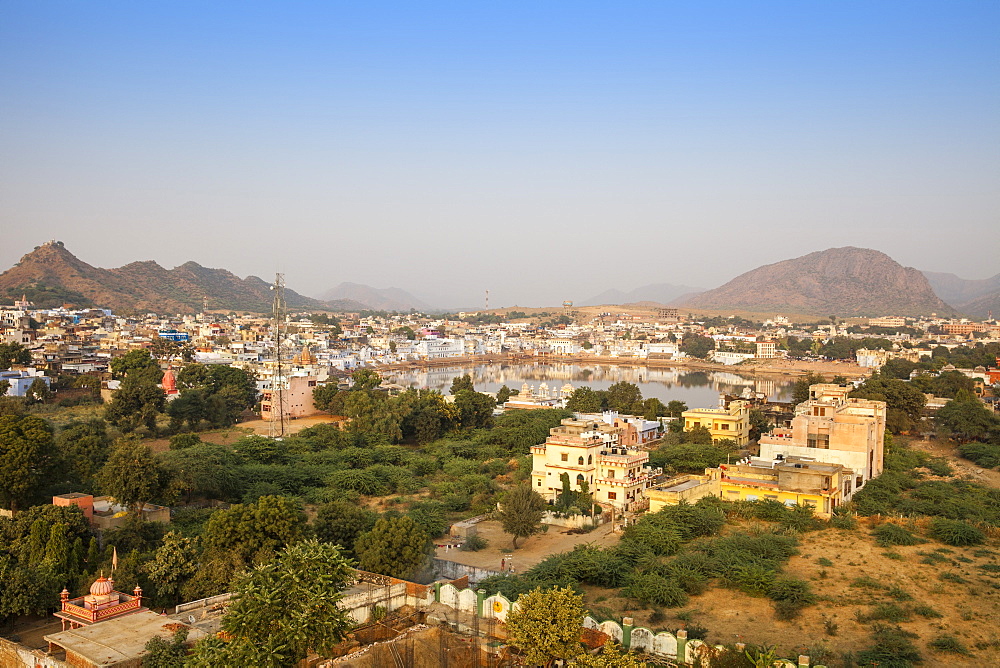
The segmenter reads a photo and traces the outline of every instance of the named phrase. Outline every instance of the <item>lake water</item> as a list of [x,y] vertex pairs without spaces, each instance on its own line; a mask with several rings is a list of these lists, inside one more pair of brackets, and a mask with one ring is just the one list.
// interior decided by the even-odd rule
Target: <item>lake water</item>
[[524,363],[518,364],[489,363],[466,367],[445,367],[381,372],[386,379],[406,387],[437,390],[448,394],[453,377],[470,374],[477,390],[493,393],[505,384],[511,389],[519,390],[524,382],[537,387],[542,383],[547,383],[550,392],[556,392],[567,382],[576,387],[586,386],[602,390],[619,381],[634,383],[640,387],[644,398],[655,397],[666,403],[671,400],[684,401],[690,407],[718,407],[720,393],[739,395],[747,388],[766,394],[773,401],[790,401],[795,378],[773,376],[761,377],[722,371],[697,370],[681,367],[643,367],[585,364]]

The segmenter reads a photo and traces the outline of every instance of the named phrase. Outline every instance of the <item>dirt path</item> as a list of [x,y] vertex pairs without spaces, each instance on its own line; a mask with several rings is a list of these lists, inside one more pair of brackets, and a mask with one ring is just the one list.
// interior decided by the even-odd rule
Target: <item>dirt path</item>
[[1000,471],[981,467],[970,461],[959,456],[957,450],[958,444],[950,440],[936,439],[909,441],[910,447],[926,452],[934,456],[945,458],[955,471],[957,477],[967,477],[976,482],[996,488],[1000,488]]
[[513,555],[515,573],[522,573],[551,555],[572,550],[577,545],[591,543],[604,548],[617,544],[621,536],[611,532],[611,524],[604,524],[588,534],[569,534],[567,528],[550,526],[547,532],[521,540],[517,550],[513,550],[511,537],[503,532],[498,521],[485,521],[477,524],[478,535],[489,541],[489,545],[484,549],[477,552],[465,552],[455,549],[437,548],[436,554],[438,558],[456,562],[474,567],[500,571],[501,560],[508,554]]

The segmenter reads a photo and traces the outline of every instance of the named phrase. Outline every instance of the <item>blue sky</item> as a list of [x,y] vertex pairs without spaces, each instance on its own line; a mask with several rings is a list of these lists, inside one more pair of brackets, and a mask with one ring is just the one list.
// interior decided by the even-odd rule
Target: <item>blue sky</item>
[[43,240],[57,237],[86,262],[106,267],[152,258],[169,267],[190,260],[266,277],[282,269],[291,288],[314,296],[343,281],[403,287],[445,306],[476,305],[487,288],[494,304],[542,305],[660,281],[713,287],[755,266],[835,246],[853,245],[881,249],[905,265],[981,279],[1000,270],[1000,2],[577,2],[499,3],[9,2],[0,4],[0,265],[6,267]]

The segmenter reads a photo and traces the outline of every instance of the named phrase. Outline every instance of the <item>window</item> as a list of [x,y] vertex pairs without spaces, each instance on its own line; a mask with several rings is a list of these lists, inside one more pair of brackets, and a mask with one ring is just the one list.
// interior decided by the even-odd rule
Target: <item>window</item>
[[578,465],[582,465],[581,466],[584,464],[584,459],[581,455],[579,458],[578,456]]
[[758,501],[759,499],[758,495],[749,494],[745,497],[747,501]]
[[588,455],[587,462],[588,466],[592,464],[592,459],[593,459],[592,455]]
[[538,479],[537,486],[541,486],[542,485],[542,481]]
[[568,460],[568,453],[561,453],[560,457],[562,462],[567,462]]
[[608,499],[611,500],[616,500],[617,498],[617,493],[615,492],[608,492]]
[[607,473],[607,477],[611,479],[615,479],[615,470],[613,469],[608,469]]
[[729,426],[731,426],[727,423],[724,423],[720,425],[721,430],[729,430]]
[[576,478],[577,485],[579,486],[583,483],[585,482],[585,478],[582,474],[578,474]]

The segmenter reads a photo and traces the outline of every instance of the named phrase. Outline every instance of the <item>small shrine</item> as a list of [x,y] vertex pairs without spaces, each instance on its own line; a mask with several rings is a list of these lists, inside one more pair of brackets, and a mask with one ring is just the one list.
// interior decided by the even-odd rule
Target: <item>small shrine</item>
[[171,367],[168,367],[168,369],[164,371],[161,382],[161,386],[167,396],[170,397],[178,394],[176,379]]
[[64,588],[61,594],[61,609],[53,614],[62,620],[62,630],[74,629],[145,610],[142,606],[142,589],[138,585],[131,595],[115,591],[113,579],[102,576],[91,585],[89,594],[81,597],[70,599],[70,592]]

